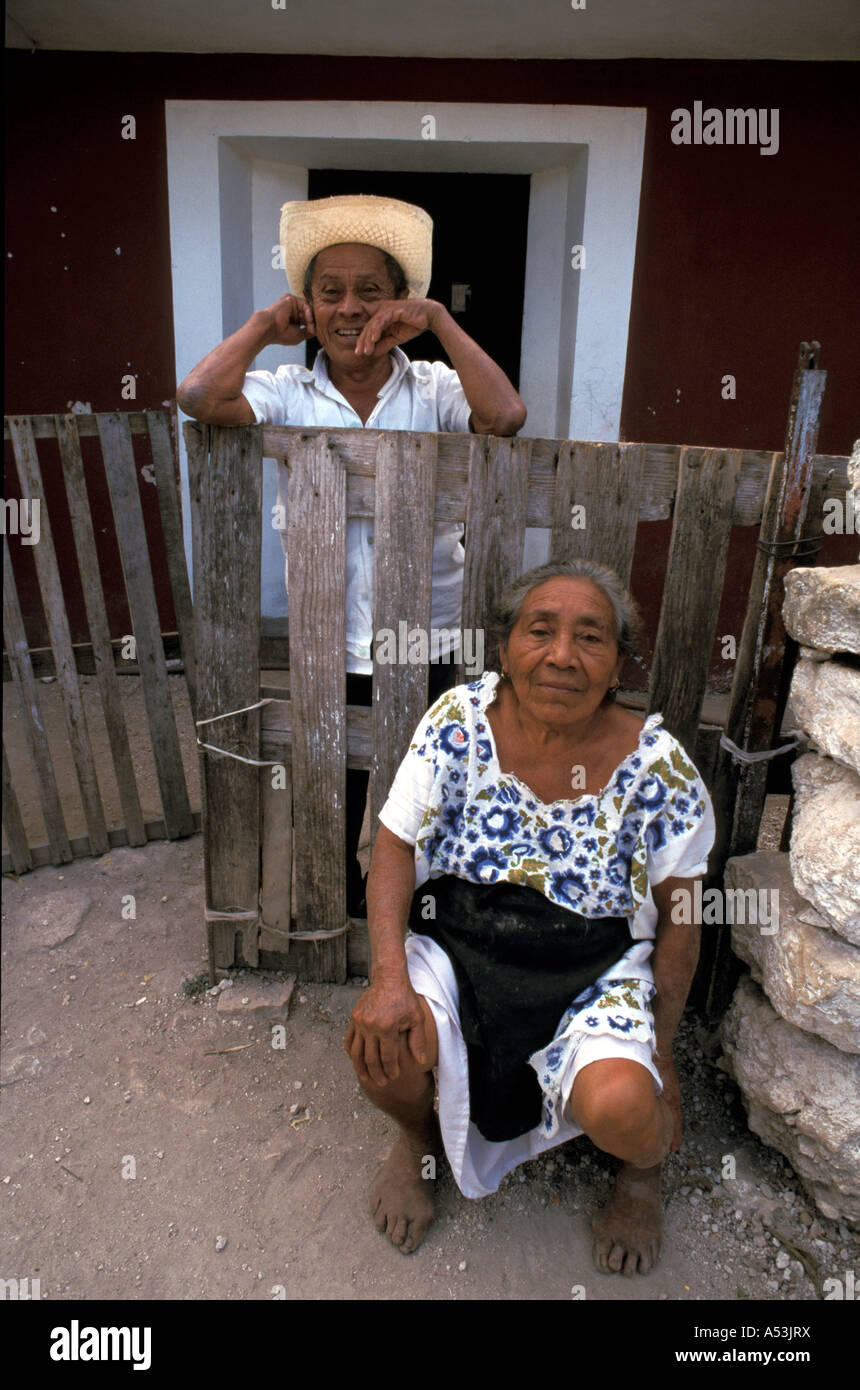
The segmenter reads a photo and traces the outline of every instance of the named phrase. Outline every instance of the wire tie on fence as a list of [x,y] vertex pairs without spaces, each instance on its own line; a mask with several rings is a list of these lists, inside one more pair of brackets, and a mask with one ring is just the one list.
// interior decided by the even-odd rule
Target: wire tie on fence
[[792,742],[771,750],[759,752],[750,752],[740,748],[724,734],[720,737],[720,747],[728,751],[735,762],[751,764],[767,760],[791,751],[801,743],[806,741],[807,735],[799,730],[793,730],[789,732],[792,737]]
[[275,701],[275,697],[266,697],[248,706],[204,719],[199,719],[195,721],[196,727],[212,723],[252,711]]
[[[203,742],[198,736],[197,741],[197,747],[241,762],[247,765],[258,767],[277,767],[282,766],[282,760],[262,760],[249,758],[234,752]],[[256,710],[270,703],[278,702],[278,697],[266,697],[248,706],[204,719],[196,720],[194,725],[198,728],[205,724],[209,724]]]
[[270,926],[266,922],[261,920],[261,929],[288,940],[313,941],[327,940],[342,935],[350,930],[351,923],[347,921],[345,925],[340,928],[329,931],[297,932],[288,931]]
[[198,737],[196,745],[200,748],[218,755],[233,759],[254,767],[278,767],[283,766],[283,760],[262,760],[249,758],[231,751],[203,742]]
[[328,931],[294,932],[271,926],[262,919],[259,909],[245,910],[217,910],[206,906],[204,910],[206,921],[233,920],[249,920],[259,921],[261,929],[289,940],[319,941],[326,940],[339,936],[349,931],[351,924],[349,920],[340,928]]
[[758,540],[756,544],[758,549],[767,556],[777,558],[805,558],[815,556],[820,549],[823,538],[823,532],[809,537],[769,542]]

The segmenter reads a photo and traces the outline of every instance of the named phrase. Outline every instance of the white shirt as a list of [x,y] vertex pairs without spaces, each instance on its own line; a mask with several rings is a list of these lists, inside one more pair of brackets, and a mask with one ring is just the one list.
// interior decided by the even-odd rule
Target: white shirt
[[[255,422],[275,425],[337,427],[437,432],[468,432],[471,410],[456,372],[441,362],[411,362],[397,346],[391,352],[392,373],[378,395],[378,401],[366,423],[329,380],[325,352],[318,351],[312,370],[296,364],[282,364],[275,373],[259,370],[246,374],[242,392],[254,411]],[[374,522],[368,518],[347,521],[346,592],[346,639],[348,672],[371,674]],[[451,633],[432,645],[432,655],[445,655],[459,644],[464,557],[462,525],[446,523],[434,527],[431,612],[431,627]],[[284,516],[286,470],[283,464],[279,467],[278,488],[279,516]]]

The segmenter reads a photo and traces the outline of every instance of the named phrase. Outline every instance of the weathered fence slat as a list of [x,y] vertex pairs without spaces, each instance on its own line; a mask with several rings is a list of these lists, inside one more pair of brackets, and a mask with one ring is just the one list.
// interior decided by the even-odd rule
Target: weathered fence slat
[[260,801],[261,871],[259,950],[288,955],[290,948],[289,936],[291,925],[293,855],[292,815],[293,809],[291,764],[284,763],[283,771],[277,770],[277,785],[274,777],[263,770]]
[[[375,843],[379,815],[412,733],[428,705],[428,665],[408,660],[406,665],[381,660],[380,632],[392,633],[399,657],[409,656],[409,649],[401,653],[400,631],[422,633],[424,642],[429,644],[431,613],[431,582],[433,562],[436,448],[434,435],[410,436],[399,432],[380,436],[377,456],[375,533],[385,541],[376,551],[374,565],[373,627],[378,639],[374,649],[373,694],[373,765],[370,785],[371,807],[371,843]],[[404,505],[404,479],[409,479],[409,506]]]
[[[195,587],[195,645],[199,671],[198,720],[213,719],[257,703],[259,686],[260,572],[262,465],[260,432],[253,428],[195,428],[188,433],[203,435],[202,447],[188,449]],[[209,922],[210,967],[234,965],[236,932],[242,933],[242,956],[248,965],[258,964],[259,850],[259,770],[240,761],[201,750],[201,783],[206,854],[205,863],[207,909],[236,914],[234,918]],[[198,728],[200,740],[253,760],[259,757],[259,711],[254,710]],[[205,446],[206,436],[211,436],[211,454]]]
[[[521,572],[529,482],[529,470],[533,440],[515,438],[478,437],[470,440],[462,614],[463,626],[472,630],[485,629],[490,613],[506,587]],[[485,664],[496,667],[499,653],[486,649]]]
[[109,842],[71,638],[37,453],[28,417],[9,417],[15,462],[23,495],[39,502],[41,521],[39,544],[32,548],[50,641],[54,652],[69,741],[93,854],[107,853]]
[[56,784],[51,756],[40,713],[34,677],[29,657],[26,634],[21,613],[7,539],[3,538],[3,592],[4,640],[19,698],[24,730],[32,762],[36,772],[38,792],[51,854],[51,862],[58,864],[72,861],[72,853]]
[[287,535],[290,595],[290,655],[293,744],[294,851],[296,878],[297,932],[333,931],[331,940],[293,942],[294,963],[305,979],[343,982],[346,978],[346,894],[345,797],[346,735],[345,704],[346,472],[323,434],[290,460],[287,512]]
[[[45,843],[29,847],[33,869],[60,862],[55,858],[50,844]],[[89,836],[85,834],[69,838],[72,858],[77,859],[92,857]],[[164,821],[161,817],[145,822],[145,828],[147,841],[168,839]],[[129,843],[125,826],[109,829],[109,845],[111,849],[126,847]],[[4,850],[3,855],[3,873],[9,872],[12,867],[11,856]],[[194,821],[195,831],[201,831],[202,821],[201,812],[194,812]]]
[[565,441],[559,451],[550,543],[550,561],[556,563],[576,558],[594,560],[607,565],[618,573],[625,585],[629,584],[633,561],[645,459],[645,447],[639,444],[594,443]]
[[648,710],[662,712],[665,724],[693,758],[723,588],[740,454],[737,450],[683,448],[681,458],[669,558],[650,682]]
[[[260,690],[260,698],[272,698],[278,702],[262,709],[261,734],[261,759],[277,758],[291,767],[293,756],[293,716],[291,702],[277,693],[280,688],[263,685]],[[372,763],[372,709],[368,707],[346,705],[347,742],[347,769],[370,770]]]
[[149,559],[144,521],[128,419],[120,414],[100,414],[97,418],[117,537],[124,574],[163,813],[170,839],[193,834],[194,824],[188,797],[161,638],[160,624]]
[[123,815],[130,845],[137,846],[146,843],[146,835],[131,756],[126,723],[121,699],[97,554],[76,420],[74,415],[57,416],[57,437],[92,647],[93,656]]
[[2,818],[7,837],[12,867],[16,874],[23,874],[33,867],[31,855],[17,797],[14,791],[4,741],[2,753],[2,773],[3,795]]
[[174,452],[168,418],[163,412],[146,412],[157,491],[157,497],[166,552],[171,590],[181,644],[184,671],[192,714],[196,719],[197,697],[197,680],[192,600],[186,564],[179,499],[174,468]]

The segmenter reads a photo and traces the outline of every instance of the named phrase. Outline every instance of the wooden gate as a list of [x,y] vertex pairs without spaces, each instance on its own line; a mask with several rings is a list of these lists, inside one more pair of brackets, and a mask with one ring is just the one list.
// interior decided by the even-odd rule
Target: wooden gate
[[[738,778],[726,770],[721,728],[702,727],[701,718],[732,526],[759,527],[769,579],[757,574],[742,643],[742,676],[733,695],[731,731],[741,747],[769,747],[782,715],[772,700],[769,725],[760,708],[751,724],[743,713],[760,686],[742,687],[756,669],[763,609],[774,606],[774,554],[796,564],[796,540],[815,530],[825,496],[845,498],[848,460],[816,456],[817,414],[825,377],[806,358],[797,372],[784,454],[728,449],[397,432],[252,426],[231,429],[185,424],[192,494],[200,734],[206,750],[202,767],[210,971],[242,959],[250,964],[287,962],[303,979],[336,981],[367,970],[366,939],[345,917],[345,768],[369,768],[373,822],[427,702],[427,666],[374,664],[372,708],[345,704],[345,571],[347,518],[373,518],[375,535],[374,630],[430,629],[430,580],[434,522],[466,523],[462,627],[480,630],[497,595],[521,570],[525,527],[550,528],[550,561],[584,555],[609,564],[629,583],[639,521],[673,519],[672,535],[647,702],[693,756],[710,786],[721,768],[717,816],[732,826]],[[260,678],[261,465],[264,456],[284,461],[288,470],[289,680],[274,686]],[[727,855],[750,847],[732,830],[710,868],[719,877]],[[764,784],[755,810],[746,812],[745,835],[760,822]],[[803,479],[804,505],[787,510],[785,495],[793,496]],[[571,527],[573,505],[585,507],[586,529]]]
[[[111,846],[145,844],[149,839],[190,835],[202,820],[190,803],[169,686],[166,648],[181,658],[192,712],[197,709],[192,611],[182,538],[170,416],[163,411],[127,414],[6,416],[4,437],[11,441],[21,496],[38,515],[38,539],[31,547],[51,648],[34,652],[29,646],[9,547],[25,543],[18,527],[10,527],[11,506],[4,513],[4,678],[14,680],[24,740],[35,777],[46,840],[28,836],[3,740],[3,824],[8,847],[3,854],[3,871],[21,873],[41,864],[69,862],[73,857],[104,854]],[[145,820],[131,755],[139,743],[129,737],[118,673],[132,664],[122,656],[128,640],[111,638],[81,441],[91,436],[99,439],[132,624],[133,666],[139,674],[162,809],[162,815]],[[157,489],[158,507],[179,639],[166,643],[161,631],[132,437],[140,435]],[[87,833],[70,837],[50,745],[35,684],[39,678],[58,681],[68,738]],[[107,823],[97,765],[79,677],[95,674],[121,811],[114,826]],[[71,528],[90,641],[74,646],[53,534],[65,525]],[[48,508],[37,441],[49,441],[58,449],[64,487]]]

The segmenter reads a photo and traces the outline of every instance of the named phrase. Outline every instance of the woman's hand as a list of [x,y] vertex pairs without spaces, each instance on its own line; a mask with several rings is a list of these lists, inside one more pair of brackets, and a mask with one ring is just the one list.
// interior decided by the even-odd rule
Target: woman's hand
[[381,302],[375,310],[356,341],[355,355],[380,356],[425,331],[433,330],[435,321],[443,306],[437,302],[425,299],[401,299]]
[[680,1146],[682,1135],[682,1113],[680,1084],[672,1057],[666,1060],[657,1055],[655,1061],[663,1083],[662,1097],[668,1105],[673,1115],[674,1125],[672,1140],[670,1146],[670,1152],[675,1152]]
[[356,1003],[347,1032],[344,1046],[354,1065],[360,1081],[382,1086],[400,1076],[399,1059],[402,1035],[407,1034],[406,1042],[412,1055],[420,1065],[426,1062],[426,1038],[423,1012],[418,995],[412,987],[407,975],[394,977],[388,976],[373,982]]
[[296,345],[306,341],[315,334],[315,325],[312,309],[304,298],[290,294],[286,294],[263,312],[270,317],[271,332],[270,343],[282,345]]

